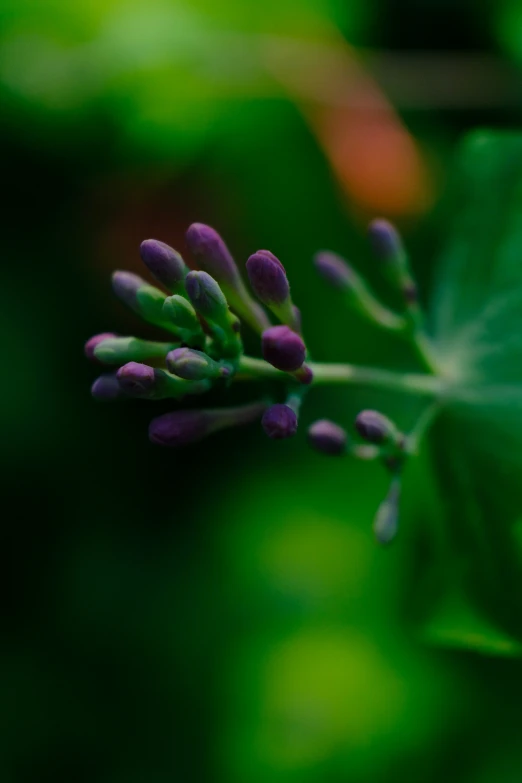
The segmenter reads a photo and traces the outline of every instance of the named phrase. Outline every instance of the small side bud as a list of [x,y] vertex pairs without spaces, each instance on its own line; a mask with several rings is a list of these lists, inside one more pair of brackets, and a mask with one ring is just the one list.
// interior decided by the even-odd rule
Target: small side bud
[[161,291],[133,273],[125,271],[115,271],[112,277],[112,283],[113,289],[118,298],[128,306],[142,318],[152,324],[176,333],[176,329],[163,318],[162,309],[165,298],[165,294]]
[[149,426],[149,438],[154,444],[170,447],[178,447],[199,441],[211,434],[222,429],[246,424],[258,419],[266,408],[266,402],[257,402],[233,408],[174,411],[154,419]]
[[374,220],[369,224],[368,231],[368,235],[371,246],[375,256],[384,262],[391,263],[398,263],[402,265],[405,259],[405,253],[403,244],[400,236],[397,230],[389,221],[380,218]]
[[312,369],[308,365],[304,364],[294,373],[295,379],[300,383],[304,385],[310,385],[313,381],[314,378]]
[[147,365],[135,362],[129,362],[118,370],[116,376],[121,389],[126,395],[146,400],[154,400],[170,398],[181,399],[189,395],[205,393],[210,387],[212,383],[208,380],[199,380],[189,381],[175,376],[160,368],[154,368]]
[[288,300],[290,293],[290,288],[284,268],[280,261],[268,251],[258,251],[247,259],[246,267],[251,286],[258,299],[266,306],[281,305]]
[[171,291],[176,291],[182,288],[187,271],[185,264],[180,254],[168,245],[160,241],[153,239],[149,239],[142,242],[140,248],[140,254],[141,258],[150,271],[158,281]]
[[355,427],[362,438],[372,444],[381,445],[395,441],[399,434],[393,422],[385,416],[377,411],[373,410],[364,410],[357,415],[355,422]]
[[349,264],[336,254],[328,251],[322,251],[315,256],[315,266],[323,278],[333,286],[344,293],[349,306],[357,310],[367,319],[384,328],[400,332],[404,331],[407,326],[405,319],[397,315],[384,306],[380,302],[374,295],[364,280]]
[[400,486],[400,482],[397,478],[391,485],[388,495],[378,508],[373,525],[373,529],[375,537],[378,543],[384,545],[390,544],[397,534],[399,517]]
[[170,372],[179,377],[188,380],[199,380],[225,378],[231,377],[231,367],[221,362],[214,361],[213,359],[203,352],[184,347],[173,350],[166,356],[166,363]]
[[335,253],[328,251],[321,251],[314,256],[314,264],[317,271],[324,280],[334,287],[343,290],[351,287],[354,279],[354,274],[352,269],[345,260]]
[[201,268],[217,280],[234,286],[239,278],[239,271],[231,254],[222,238],[216,230],[207,225],[199,223],[192,223],[186,233],[186,239],[187,245]]
[[113,290],[117,297],[125,304],[136,312],[139,312],[137,297],[138,290],[147,285],[146,281],[137,275],[127,271],[118,270],[113,273],[112,278],[112,284]]
[[411,272],[406,251],[399,234],[393,225],[384,219],[378,219],[369,224],[369,238],[375,254],[380,259],[385,263],[389,277],[402,295],[405,306],[407,319],[417,332],[422,331],[424,327],[424,318],[419,304],[417,287]]
[[109,401],[122,397],[122,391],[115,374],[111,373],[102,375],[95,380],[91,388],[91,394],[96,400],[103,401]]
[[295,372],[301,367],[305,359],[306,351],[305,344],[299,335],[294,332],[287,326],[282,325],[272,327],[264,332],[262,336],[262,348],[263,358],[273,366],[280,370],[288,372]]
[[104,341],[112,338],[116,338],[118,336],[113,333],[100,333],[90,338],[85,344],[84,348],[85,356],[89,359],[94,361],[98,360],[99,362],[99,357],[95,355],[95,350],[98,345]]
[[331,421],[324,419],[315,422],[308,428],[308,442],[314,449],[325,454],[335,456],[339,456],[346,453],[347,437],[345,430]]
[[273,439],[285,439],[291,437],[297,433],[298,421],[295,411],[287,405],[283,404],[275,404],[268,408],[265,412],[262,418],[262,426],[267,436]]
[[290,288],[284,267],[278,258],[268,250],[261,250],[249,257],[246,266],[251,286],[258,299],[272,311],[282,323],[290,327],[295,331],[300,332],[301,328],[300,314],[293,304],[290,293]]
[[134,396],[147,396],[154,390],[156,383],[155,373],[154,368],[144,364],[135,362],[129,362],[118,370],[116,376],[121,389],[127,394]]

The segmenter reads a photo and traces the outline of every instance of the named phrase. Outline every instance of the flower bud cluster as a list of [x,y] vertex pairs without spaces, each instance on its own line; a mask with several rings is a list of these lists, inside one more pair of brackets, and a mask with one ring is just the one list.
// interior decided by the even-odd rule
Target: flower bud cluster
[[[186,242],[190,255],[188,262],[172,247],[155,239],[144,240],[139,248],[142,261],[161,288],[128,271],[116,271],[111,278],[115,295],[141,318],[166,333],[156,341],[106,332],[93,337],[85,343],[85,356],[107,369],[92,385],[92,395],[96,400],[132,399],[177,401],[248,379],[271,384],[271,394],[237,407],[176,409],[152,420],[148,436],[153,444],[174,447],[196,442],[219,430],[260,420],[263,430],[270,439],[286,439],[297,433],[301,406],[312,382],[337,378],[334,365],[312,364],[302,331],[300,312],[293,302],[288,278],[282,262],[269,250],[260,250],[249,256],[245,266],[250,287],[258,301],[251,295],[225,242],[213,228],[195,222],[186,232]],[[335,253],[324,251],[315,256],[316,271],[356,310],[379,326],[414,339],[420,324],[416,291],[400,236],[388,221],[378,220],[370,224],[369,237],[374,251],[403,295],[405,314],[394,313],[376,298],[360,274]],[[389,494],[380,507],[373,527],[380,543],[390,543],[397,529],[401,470],[410,452],[408,438],[381,412],[366,410],[357,415],[354,429],[365,443],[356,443],[341,426],[325,418],[315,422],[308,428],[308,443],[318,452],[331,456],[353,455],[365,460],[379,459],[392,476]],[[241,332],[245,324],[259,334],[262,359],[245,356]],[[344,374],[349,380],[353,369]]]

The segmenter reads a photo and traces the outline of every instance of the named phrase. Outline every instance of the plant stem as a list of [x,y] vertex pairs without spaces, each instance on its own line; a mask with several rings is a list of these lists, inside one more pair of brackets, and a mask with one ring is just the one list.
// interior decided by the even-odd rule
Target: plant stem
[[[443,391],[443,383],[437,376],[425,374],[406,374],[370,367],[343,364],[309,363],[314,376],[312,385],[338,384],[355,385],[364,385],[385,389],[402,391],[435,397]],[[262,360],[245,356],[240,359],[238,375],[235,377],[239,380],[252,380],[264,378],[283,379],[288,380],[288,374],[281,372]]]

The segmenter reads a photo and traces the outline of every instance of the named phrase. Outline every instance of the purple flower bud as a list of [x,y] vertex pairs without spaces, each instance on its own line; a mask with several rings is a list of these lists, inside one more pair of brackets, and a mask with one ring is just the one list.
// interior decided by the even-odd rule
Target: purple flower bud
[[279,325],[270,328],[263,333],[262,338],[262,351],[264,359],[277,369],[288,372],[293,372],[299,369],[303,363],[305,358],[306,350],[304,343],[300,336],[284,325]]
[[176,447],[199,441],[208,435],[221,429],[248,423],[257,419],[266,408],[266,404],[262,402],[258,402],[232,408],[200,410],[187,410],[170,412],[154,419],[149,426],[149,438],[154,444],[171,447]]
[[147,365],[135,362],[129,362],[118,370],[116,376],[122,390],[127,394],[134,396],[141,396],[148,395],[154,388],[156,384],[155,369]]
[[286,275],[286,272],[282,263],[281,262],[271,251],[262,249],[257,251],[256,254],[261,254],[278,264],[285,273]]
[[228,307],[226,299],[218,284],[208,273],[200,271],[191,271],[186,278],[186,288],[189,298],[195,309],[205,317],[220,320],[223,316],[228,311]]
[[184,280],[186,272],[186,267],[180,254],[168,245],[160,241],[153,239],[149,239],[142,242],[140,248],[140,254],[143,261],[155,278],[170,290],[176,290]]
[[197,261],[199,266],[219,281],[234,285],[239,277],[239,272],[232,256],[220,235],[212,227],[199,223],[193,223],[186,232],[187,245]]
[[115,374],[111,373],[102,375],[96,379],[91,388],[91,393],[94,398],[101,401],[112,400],[122,396],[122,391]]
[[397,435],[397,431],[394,424],[387,417],[375,410],[364,410],[357,415],[355,422],[355,427],[363,439],[371,443],[379,445],[394,439]]
[[149,427],[149,440],[158,445],[176,447],[199,441],[211,432],[212,418],[206,410],[187,410],[185,411],[176,411],[165,414],[152,420]]
[[348,288],[352,285],[354,277],[352,269],[345,260],[335,253],[328,251],[321,251],[314,256],[314,264],[318,272],[328,283],[337,288],[344,289]]
[[316,450],[328,455],[340,455],[346,452],[347,435],[343,428],[328,420],[324,419],[315,422],[308,428],[308,442]]
[[292,408],[284,404],[275,404],[268,408],[265,412],[262,418],[262,426],[266,434],[272,439],[284,439],[295,435],[297,430],[298,422],[296,414]]
[[395,262],[403,256],[404,252],[401,238],[396,229],[390,222],[384,219],[375,219],[369,224],[368,231],[368,235],[374,254],[383,261],[388,262]]
[[395,537],[397,533],[399,517],[400,486],[400,482],[397,478],[391,485],[388,495],[379,507],[374,520],[373,527],[374,534],[378,543],[385,545],[389,544]]
[[260,333],[269,323],[265,313],[259,304],[255,302],[249,294],[242,280],[237,267],[227,247],[218,233],[211,227],[198,223],[193,223],[189,228],[186,235],[187,245],[198,262],[198,266],[210,274],[220,285],[232,309],[256,331]]
[[95,357],[94,350],[99,344],[105,340],[110,339],[117,337],[117,335],[113,333],[101,333],[92,337],[85,343],[84,350],[86,357],[91,360],[96,361],[100,361]]
[[137,275],[127,271],[115,271],[112,276],[112,284],[113,290],[117,297],[133,310],[136,310],[138,306],[137,301],[137,294],[140,288],[147,285],[146,281]]
[[203,352],[185,347],[181,347],[169,352],[166,358],[166,363],[170,372],[181,378],[188,380],[204,380],[210,378],[226,377],[230,375],[230,369],[215,361]]
[[253,290],[260,301],[268,306],[273,305],[281,305],[288,299],[290,291],[288,282],[284,268],[279,260],[268,251],[259,251],[248,258],[246,265],[247,272]]
[[314,378],[312,369],[308,365],[304,364],[294,373],[294,378],[304,385],[310,385]]

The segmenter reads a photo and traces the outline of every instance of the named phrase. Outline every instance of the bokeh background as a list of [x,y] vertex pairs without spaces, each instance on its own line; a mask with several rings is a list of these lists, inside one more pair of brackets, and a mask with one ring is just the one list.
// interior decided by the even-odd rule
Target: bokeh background
[[83,343],[91,335],[105,330],[153,336],[111,294],[109,278],[114,267],[139,271],[139,241],[156,236],[183,251],[185,227],[197,220],[219,228],[241,265],[259,247],[269,247],[284,261],[313,356],[403,368],[415,366],[402,347],[356,319],[314,275],[310,258],[318,248],[344,253],[386,295],[365,245],[367,219],[386,214],[402,227],[426,297],[446,225],[443,196],[457,140],[473,127],[522,127],[522,6],[518,0],[268,0],[262,3],[239,0],[48,0],[0,0],[0,75],[2,175],[2,281],[0,289],[3,360],[1,407],[3,502],[1,561],[2,642],[0,648],[0,780],[106,783],[389,783],[518,783],[522,778],[522,667],[515,657],[457,649],[450,643],[435,645],[425,630],[426,574],[432,565],[423,532],[443,506],[424,454],[408,476],[400,542],[384,553],[372,543],[371,518],[386,489],[386,479],[373,466],[323,458],[307,450],[303,431],[314,418],[328,416],[349,427],[358,409],[383,404],[400,419],[411,414],[411,400],[381,399],[363,390],[318,390],[308,396],[298,437],[288,442],[268,443],[259,427],[224,433],[184,452],[163,451],[147,443],[147,424],[154,412],[147,402],[97,405],[88,393],[96,372],[83,357]]

